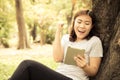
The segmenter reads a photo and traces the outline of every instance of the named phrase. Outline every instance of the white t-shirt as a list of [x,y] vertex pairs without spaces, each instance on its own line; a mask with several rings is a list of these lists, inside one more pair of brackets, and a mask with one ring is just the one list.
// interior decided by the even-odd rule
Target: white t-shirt
[[[102,46],[101,41],[98,37],[94,36],[92,37],[88,40],[83,40],[79,42],[73,42],[69,41],[69,34],[67,34],[63,36],[61,42],[62,45],[64,49],[64,57],[66,56],[66,52],[68,47],[69,46],[80,49],[85,49],[85,54],[86,62],[89,62],[89,57],[103,57],[103,50]],[[69,65],[62,63],[61,62],[56,71],[60,73],[73,79],[74,80],[89,80],[89,78],[83,70],[79,67],[73,65]],[[64,63],[64,60],[63,61]]]

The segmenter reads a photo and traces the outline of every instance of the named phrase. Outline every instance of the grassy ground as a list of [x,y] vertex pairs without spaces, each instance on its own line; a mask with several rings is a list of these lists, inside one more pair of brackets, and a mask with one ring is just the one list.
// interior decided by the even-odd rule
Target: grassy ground
[[12,74],[20,62],[27,59],[34,60],[40,62],[53,69],[54,69],[56,68],[58,64],[53,61],[52,54],[52,46],[50,45],[46,45],[42,46],[38,45],[33,45],[31,49],[21,50],[17,50],[16,48],[12,48],[4,49],[5,48],[0,49],[0,80],[7,80]]

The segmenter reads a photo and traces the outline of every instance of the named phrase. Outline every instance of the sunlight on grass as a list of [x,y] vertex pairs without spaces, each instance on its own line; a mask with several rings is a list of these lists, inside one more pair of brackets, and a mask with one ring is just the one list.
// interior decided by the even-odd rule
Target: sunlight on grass
[[[29,60],[34,60],[39,62],[42,63],[47,66],[50,67],[50,68],[55,69],[57,67],[58,64],[53,61],[52,55],[49,54],[47,54],[48,52],[45,52],[45,49],[43,49],[43,51],[41,51],[41,53],[37,53],[37,52],[32,53],[31,51],[33,51],[32,49],[31,51],[28,50],[22,50],[21,53],[19,53],[20,51],[18,53],[15,53],[13,54],[13,53],[9,53],[10,51],[4,50],[3,52],[5,52],[5,53],[0,52],[0,80],[8,80],[9,77],[10,77],[16,68],[19,65],[19,63],[24,60],[29,59]],[[14,51],[17,52],[18,50]],[[49,53],[52,53],[49,51]],[[42,53],[42,52],[45,52],[45,53]],[[7,54],[6,52],[8,52]],[[50,48],[51,49],[51,48]]]

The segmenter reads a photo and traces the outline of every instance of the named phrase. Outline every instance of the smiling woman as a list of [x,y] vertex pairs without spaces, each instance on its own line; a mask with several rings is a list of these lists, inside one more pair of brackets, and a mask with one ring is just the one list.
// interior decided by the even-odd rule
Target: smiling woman
[[74,29],[77,36],[76,42],[77,41],[84,39],[89,33],[92,28],[92,20],[90,16],[86,15],[82,15],[82,16],[77,17],[75,21],[75,25]]
[[[96,24],[97,21],[95,16],[92,12],[92,11],[87,10],[85,11],[81,11],[77,12],[75,16],[74,17],[73,23],[71,31],[71,35],[70,39],[71,41],[75,41],[77,37],[76,35],[77,35],[75,32],[76,29],[72,29],[78,27],[79,27],[79,30],[78,28],[79,32],[83,33],[86,32],[85,36],[84,34],[85,37],[83,37],[88,39],[94,35],[99,37],[99,34]],[[87,32],[86,30],[87,28]]]
[[[60,63],[60,64],[56,70],[56,71],[53,70],[38,62],[27,60],[23,61],[18,67],[14,73],[11,77],[10,80],[89,80],[89,76],[92,76],[96,75],[97,71],[98,71],[101,60],[101,58],[103,55],[101,40],[99,38],[94,32],[96,30],[95,21],[95,17],[93,17],[93,13],[88,10],[84,10],[77,13],[75,15],[71,32],[70,33],[63,36],[61,40],[61,33],[63,28],[63,24],[59,24],[56,31],[55,38],[53,45],[53,57],[55,61]],[[66,54],[68,47],[80,49],[82,49],[86,52],[84,52],[84,56],[78,55],[73,56],[71,60],[74,60],[76,64],[76,65],[67,64],[64,62],[66,57]]]
[[[95,15],[91,12],[93,11],[85,10],[84,10],[76,13],[73,20],[73,24],[71,29],[70,34],[64,35],[62,38],[61,44],[60,45],[59,38],[60,33],[58,33],[60,31],[61,27],[58,30],[56,37],[54,45],[54,55],[55,60],[59,62],[64,62],[64,58],[66,57],[66,53],[67,49],[69,46],[74,48],[83,49],[85,50],[85,57],[83,57],[79,55],[75,56],[74,59],[76,61],[77,67],[71,66],[72,65],[67,65],[63,63],[58,67],[57,71],[65,75],[70,77],[74,80],[87,80],[89,79],[88,76],[92,76],[96,75],[97,71],[98,71],[101,60],[101,58],[103,55],[103,51],[101,41],[99,38],[98,32],[96,32],[100,30],[97,30]],[[60,52],[57,52],[58,51]],[[75,76],[72,76],[73,75]]]

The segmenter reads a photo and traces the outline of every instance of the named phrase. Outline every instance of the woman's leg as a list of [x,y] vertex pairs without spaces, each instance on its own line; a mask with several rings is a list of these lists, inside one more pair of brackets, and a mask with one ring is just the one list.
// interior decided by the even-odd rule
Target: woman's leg
[[44,65],[34,61],[30,60],[26,60],[22,62],[18,67],[10,79],[11,80],[73,80],[69,78],[57,72],[56,72],[53,70],[45,66]]

